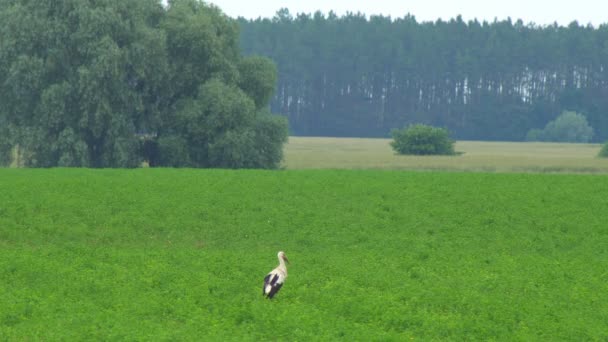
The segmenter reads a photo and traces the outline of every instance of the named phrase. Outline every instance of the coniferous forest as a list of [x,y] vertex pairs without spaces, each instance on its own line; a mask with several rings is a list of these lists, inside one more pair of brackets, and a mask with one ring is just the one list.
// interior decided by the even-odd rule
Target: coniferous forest
[[273,59],[279,68],[277,89],[271,103],[272,111],[286,115],[289,120],[291,134],[310,136],[340,136],[387,137],[391,129],[414,123],[422,123],[448,128],[456,139],[521,141],[531,129],[540,129],[565,111],[575,111],[584,115],[594,130],[594,141],[608,140],[608,24],[597,27],[573,22],[567,26],[554,25],[542,26],[511,19],[491,22],[464,21],[459,17],[447,21],[421,22],[411,15],[396,18],[349,13],[343,16],[322,13],[293,15],[283,8],[273,18],[250,20],[240,18],[241,46],[245,53],[262,55]]

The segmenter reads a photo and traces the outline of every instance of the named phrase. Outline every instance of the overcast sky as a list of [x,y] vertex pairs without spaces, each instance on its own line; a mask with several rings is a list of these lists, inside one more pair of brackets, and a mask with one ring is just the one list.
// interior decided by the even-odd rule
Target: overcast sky
[[364,1],[348,0],[211,0],[206,2],[217,4],[227,15],[234,17],[242,16],[246,18],[272,17],[279,8],[288,8],[292,14],[303,12],[310,13],[320,10],[325,13],[331,10],[341,15],[348,11],[355,12],[359,11],[368,15],[375,14],[389,15],[394,18],[401,17],[408,13],[414,15],[418,21],[433,21],[439,18],[447,20],[461,14],[464,20],[474,19],[492,21],[496,18],[500,20],[510,17],[514,20],[521,19],[526,23],[533,22],[540,25],[546,25],[555,22],[561,25],[566,25],[575,20],[584,25],[590,23],[597,27],[603,23],[608,23],[608,0],[368,0]]

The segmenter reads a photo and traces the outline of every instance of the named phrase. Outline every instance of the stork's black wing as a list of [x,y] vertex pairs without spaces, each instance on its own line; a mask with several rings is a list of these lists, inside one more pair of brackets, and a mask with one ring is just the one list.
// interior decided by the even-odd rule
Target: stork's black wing
[[[279,290],[282,286],[282,283],[276,283],[279,279],[279,275],[270,273],[264,279],[264,281],[263,294],[268,296],[270,300]],[[266,287],[269,286],[270,285],[270,290],[267,294],[266,292]]]
[[266,295],[266,287],[269,283],[271,275],[272,274],[269,274],[265,276],[264,280],[263,291],[263,295]]
[[273,298],[276,293],[280,290],[283,285],[282,283],[280,283],[272,285],[270,292],[268,294],[268,298],[271,299]]

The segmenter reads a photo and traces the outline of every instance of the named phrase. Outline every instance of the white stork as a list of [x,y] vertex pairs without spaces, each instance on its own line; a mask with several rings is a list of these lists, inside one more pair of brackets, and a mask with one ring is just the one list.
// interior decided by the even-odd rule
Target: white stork
[[285,262],[290,263],[283,251],[278,252],[279,265],[264,277],[263,295],[270,299],[278,292],[283,285],[287,276],[287,270]]

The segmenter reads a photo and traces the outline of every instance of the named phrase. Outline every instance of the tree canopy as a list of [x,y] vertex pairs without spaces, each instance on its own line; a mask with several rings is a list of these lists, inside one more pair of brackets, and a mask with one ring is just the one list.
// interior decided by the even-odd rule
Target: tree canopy
[[565,27],[556,25],[540,26],[510,19],[490,22],[473,20],[466,22],[460,17],[432,22],[420,22],[412,15],[396,18],[349,13],[342,16],[321,13],[293,15],[284,9],[271,18],[239,19],[241,30],[241,45],[245,53],[268,56],[278,64],[278,88],[271,102],[272,109],[288,116],[292,132],[297,135],[346,136],[386,136],[391,129],[419,123],[448,128],[456,139],[483,140],[524,140],[528,130],[543,127],[565,110],[583,113],[595,131],[594,140],[601,141],[608,139],[608,24],[599,27],[585,26],[575,22]]
[[535,129],[528,132],[527,136],[527,140],[532,141],[569,142],[580,143],[586,143],[592,140],[593,134],[593,129],[589,125],[584,115],[570,111],[565,111],[554,120],[548,123],[543,130]]
[[269,114],[268,103],[275,89],[276,69],[271,61],[263,57],[240,55],[238,23],[223,14],[219,8],[197,0],[170,0],[165,7],[160,0],[104,0],[96,1],[62,0],[41,2],[29,0],[7,0],[0,3],[0,102],[0,161],[5,163],[11,150],[18,145],[27,166],[137,167],[145,159],[155,166],[232,167],[277,167],[282,157],[280,148],[287,138],[287,122]]

